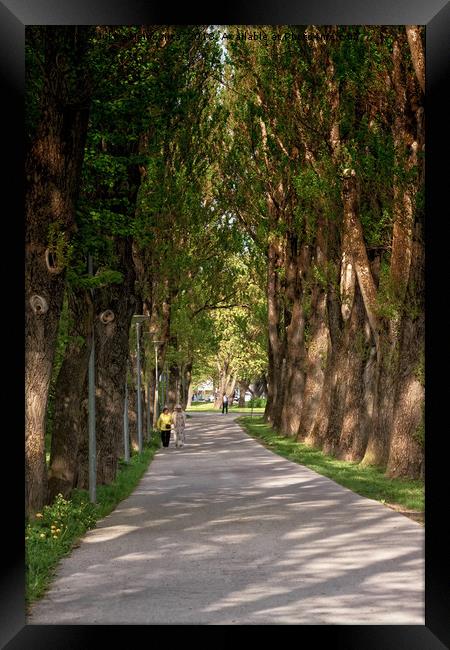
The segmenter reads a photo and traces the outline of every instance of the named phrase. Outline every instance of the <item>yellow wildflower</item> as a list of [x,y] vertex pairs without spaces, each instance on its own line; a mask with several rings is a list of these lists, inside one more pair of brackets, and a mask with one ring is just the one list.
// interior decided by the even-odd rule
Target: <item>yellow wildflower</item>
[[45,534],[43,533],[41,533],[40,536],[41,538],[45,538]]
[[41,513],[36,513],[35,517],[38,518],[43,518],[43,514]]

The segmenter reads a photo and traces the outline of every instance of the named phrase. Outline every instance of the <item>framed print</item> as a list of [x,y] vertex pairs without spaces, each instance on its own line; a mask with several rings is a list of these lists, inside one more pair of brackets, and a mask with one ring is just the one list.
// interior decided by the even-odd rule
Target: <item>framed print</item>
[[[23,289],[26,282],[24,259],[25,125],[26,113],[24,109],[26,28],[33,26],[187,26],[210,25],[234,35],[255,24],[261,41],[282,27],[307,26],[423,26],[425,37],[425,76],[422,80],[425,92],[425,194],[424,198],[425,282],[425,314],[426,404],[424,425],[429,433],[425,447],[425,588],[424,599],[425,625],[354,625],[344,620],[338,624],[303,624],[301,634],[309,627],[315,643],[342,649],[387,650],[399,648],[437,650],[450,646],[448,583],[449,577],[448,562],[449,534],[444,532],[446,493],[443,478],[447,475],[442,443],[446,436],[444,409],[447,399],[446,382],[440,376],[441,365],[445,377],[444,352],[448,338],[446,319],[442,312],[446,301],[445,239],[441,231],[448,209],[444,193],[448,183],[448,148],[447,107],[442,97],[449,81],[450,8],[446,0],[433,0],[428,3],[382,0],[377,3],[321,0],[315,3],[283,3],[210,6],[201,10],[187,5],[177,9],[150,2],[131,1],[54,2],[50,0],[0,0],[0,45],[4,108],[4,156],[6,168],[3,198],[9,205],[4,211],[4,258],[11,257],[4,266],[6,331],[4,340],[7,411],[12,420],[3,432],[8,444],[4,466],[9,465],[13,471],[5,484],[3,535],[7,550],[3,555],[0,625],[0,643],[7,648],[85,648],[101,642],[106,627],[113,628],[112,635],[124,643],[139,630],[149,639],[145,625],[27,625],[25,616],[24,517],[24,448],[22,432],[24,358],[23,351]],[[114,320],[113,311],[103,310],[104,323]],[[267,147],[267,135],[263,126],[257,136]],[[17,398],[17,405],[11,408],[9,400],[13,393]],[[33,309],[43,309],[48,306],[35,303]],[[365,301],[370,288],[361,296]]]

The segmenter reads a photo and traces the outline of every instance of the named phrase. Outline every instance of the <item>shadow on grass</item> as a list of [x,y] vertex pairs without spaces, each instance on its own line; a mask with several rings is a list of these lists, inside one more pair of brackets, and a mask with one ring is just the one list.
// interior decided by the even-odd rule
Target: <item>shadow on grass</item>
[[308,446],[289,437],[280,436],[260,417],[256,418],[240,417],[236,422],[250,435],[272,451],[292,461],[303,465],[330,479],[362,496],[378,501],[420,523],[424,525],[424,484],[421,480],[391,479],[385,476],[385,468],[372,466],[362,467],[359,463],[339,460],[333,457],[325,455],[322,451]]

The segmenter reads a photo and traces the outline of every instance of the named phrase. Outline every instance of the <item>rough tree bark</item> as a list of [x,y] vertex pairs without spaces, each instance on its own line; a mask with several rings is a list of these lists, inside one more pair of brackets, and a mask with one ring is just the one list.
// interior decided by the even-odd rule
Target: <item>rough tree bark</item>
[[412,268],[406,296],[406,305],[401,326],[401,338],[399,344],[400,359],[391,439],[387,469],[387,475],[391,477],[407,477],[416,479],[422,477],[424,472],[424,445],[423,441],[424,411],[424,355],[425,341],[424,332],[425,328],[424,305],[424,248],[419,225],[415,228],[418,235],[414,242]]
[[267,297],[268,303],[268,396],[264,415],[264,419],[269,423],[273,424],[276,418],[276,413],[279,407],[281,386],[281,378],[283,351],[283,345],[280,333],[281,307],[281,290],[280,271],[283,265],[284,258],[281,244],[275,236],[268,246]]
[[218,384],[218,389],[215,396],[214,407],[218,409],[222,407],[222,399],[224,394],[226,394],[229,401],[229,405],[231,405],[231,397],[234,392],[236,381],[236,376],[228,360],[217,361],[218,377],[219,375]]
[[421,36],[421,30],[419,26],[415,25],[406,25],[406,32],[411,53],[414,68],[422,93],[425,94],[425,60]]
[[[423,216],[420,211],[414,210],[415,226],[410,228],[412,234],[410,243],[411,249],[409,270],[400,327],[398,380],[395,401],[391,441],[387,469],[387,475],[391,477],[403,476],[416,479],[424,476],[424,325],[424,267]],[[424,57],[420,30],[419,26],[406,26],[407,36],[416,75],[421,91],[417,91],[417,86],[413,83],[408,84],[406,93],[410,113],[415,116],[415,137],[409,136],[410,145],[408,167],[417,169],[417,177],[412,187],[407,188],[414,198],[424,179],[424,166],[417,154],[422,154],[425,148],[423,95],[425,91],[425,80]],[[396,84],[401,87],[401,76]],[[401,286],[406,285],[403,276]],[[396,126],[401,131],[403,124]]]
[[93,319],[93,306],[90,294],[86,289],[73,289],[68,290],[69,326],[69,340],[56,384],[54,413],[48,486],[48,500],[50,504],[58,493],[68,498],[74,485],[79,444],[85,425],[83,419],[82,401],[87,397],[83,392],[85,387],[92,339]]
[[363,378],[366,356],[370,349],[371,336],[370,331],[364,333],[364,325],[366,321],[364,307],[359,287],[356,287],[352,310],[348,322],[345,338],[346,362],[342,370],[341,380],[345,394],[343,406],[343,416],[337,452],[339,458],[351,461],[362,460],[361,448],[366,446],[361,442],[364,438],[367,442],[368,432],[362,429],[361,412],[361,407],[364,397],[364,385]]
[[285,295],[290,307],[290,321],[286,328],[286,388],[284,394],[279,430],[283,435],[296,436],[299,428],[305,379],[304,373],[305,359],[305,350],[304,333],[305,319],[302,301],[303,289],[302,280],[306,275],[310,262],[309,246],[300,245],[295,236],[291,232],[287,247],[286,291]]
[[[424,172],[417,156],[424,148],[423,108],[417,87],[406,68],[406,54],[407,48],[405,36],[400,34],[393,44],[393,69],[392,78],[395,97],[394,108],[393,133],[396,167],[403,170],[403,174],[397,173],[394,179],[394,218],[390,264],[391,316],[385,319],[380,339],[375,400],[376,421],[369,440],[363,463],[367,464],[386,465],[390,454],[391,436],[397,426],[397,438],[402,436],[398,429],[400,420],[394,425],[395,412],[400,395],[412,394],[408,384],[408,373],[400,372],[404,351],[401,346],[401,341],[404,335],[402,329],[406,323],[402,316],[413,257],[412,253],[415,212],[415,198]],[[402,387],[402,381],[406,381],[407,385]],[[421,396],[418,388],[416,396]]]
[[190,405],[192,398],[192,392],[193,394],[192,385],[192,375],[193,361],[188,361],[190,362],[185,363],[182,370],[183,374],[182,388],[181,403],[184,411]]
[[123,450],[123,411],[125,391],[125,382],[129,352],[129,333],[136,302],[134,294],[135,273],[132,259],[130,238],[116,239],[115,245],[118,262],[117,269],[123,273],[123,282],[119,285],[112,285],[96,290],[94,295],[95,313],[94,327],[95,331],[96,393],[97,474],[97,484],[109,484],[115,479],[118,460]]
[[239,397],[238,406],[242,408],[245,407],[245,394],[249,389],[249,382],[244,380],[240,380],[238,383],[239,393]]
[[[326,287],[315,281],[312,289],[311,306],[311,315],[309,319],[309,324],[311,333],[307,348],[305,366],[305,385],[303,393],[302,405],[297,439],[304,440],[310,436],[313,427],[320,402],[324,381],[326,360],[328,356],[330,343],[327,319],[326,300]],[[314,260],[314,265],[323,271],[327,263],[327,235],[328,230],[321,214],[319,218]]]
[[64,262],[57,259],[49,248],[49,226],[53,227],[53,238],[68,242],[75,220],[74,205],[77,197],[87,129],[90,100],[90,88],[86,74],[85,56],[90,28],[84,27],[45,27],[44,32],[44,72],[40,119],[26,161],[26,187],[25,204],[26,232],[25,277],[26,296],[25,307],[25,435],[26,511],[29,516],[43,506],[47,493],[47,480],[45,458],[45,416],[60,313],[62,306],[64,287]]
[[178,363],[172,362],[169,366],[169,380],[167,397],[166,404],[170,410],[173,410],[175,406],[180,400],[180,382],[181,384],[180,369]]

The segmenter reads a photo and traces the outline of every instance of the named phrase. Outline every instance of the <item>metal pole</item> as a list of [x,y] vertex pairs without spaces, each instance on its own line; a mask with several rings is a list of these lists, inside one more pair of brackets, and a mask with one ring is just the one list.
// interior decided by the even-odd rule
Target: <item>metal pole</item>
[[148,372],[147,387],[147,438],[149,442],[151,438],[151,423],[150,414],[151,416],[150,410],[151,412],[150,405],[150,372]]
[[163,373],[162,394],[162,398],[161,402],[162,406],[164,406],[167,400],[167,384],[168,378],[167,365]]
[[141,454],[143,450],[142,437],[142,415],[141,392],[141,380],[140,357],[140,341],[139,322],[136,322],[137,349],[137,409],[138,439],[138,443],[139,453]]
[[158,417],[158,361],[157,346],[155,343],[155,383],[154,402],[154,406],[153,425],[156,430],[156,426]]
[[182,375],[181,373],[181,397],[180,402],[184,405],[186,401],[186,405],[187,403],[186,387],[185,376],[185,367],[183,363],[181,366]]
[[[96,425],[95,402],[95,329],[93,325],[92,332],[92,340],[88,371],[88,413],[89,467],[89,495],[91,503],[96,503]],[[93,262],[92,257],[89,253],[88,258],[88,272],[91,277],[93,274]],[[91,295],[93,299],[93,289],[91,289]]]
[[124,424],[123,428],[124,432],[124,460],[128,463],[130,459],[129,438],[129,432],[128,409],[128,381],[127,383],[128,367],[125,380],[125,388],[124,411]]

